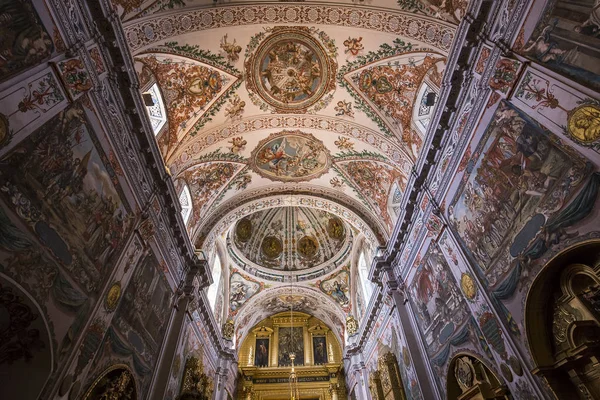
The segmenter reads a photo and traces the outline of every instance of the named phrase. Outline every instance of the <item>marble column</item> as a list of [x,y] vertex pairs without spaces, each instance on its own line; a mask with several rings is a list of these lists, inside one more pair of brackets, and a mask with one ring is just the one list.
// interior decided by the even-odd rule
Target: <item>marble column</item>
[[176,298],[170,318],[168,326],[150,386],[148,399],[155,400],[163,400],[166,395],[173,361],[176,354],[178,344],[181,336],[184,332],[184,325],[187,314],[187,310],[190,303],[194,297],[194,287],[193,282],[196,275],[204,266],[205,260],[196,259],[193,265],[191,265],[181,286],[176,293]]

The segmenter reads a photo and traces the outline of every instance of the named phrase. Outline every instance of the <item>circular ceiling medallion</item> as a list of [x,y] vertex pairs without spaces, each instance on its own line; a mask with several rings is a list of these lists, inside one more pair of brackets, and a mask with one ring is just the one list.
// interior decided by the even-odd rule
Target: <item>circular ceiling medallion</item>
[[287,182],[294,181],[308,181],[318,177],[327,172],[330,166],[330,153],[323,143],[310,134],[297,131],[283,131],[271,135],[260,142],[251,154],[251,167],[258,174],[271,180]]
[[235,230],[236,238],[241,242],[247,242],[250,238],[252,234],[252,224],[249,218],[242,218],[237,224]]
[[329,219],[327,227],[327,232],[329,237],[335,240],[342,240],[345,236],[345,231],[343,222],[337,217],[334,217]]
[[337,69],[337,49],[332,39],[324,33],[313,28],[303,27],[274,27],[251,38],[247,52],[248,56],[245,65],[248,76],[246,81],[247,89],[256,96],[250,96],[260,108],[269,108],[274,112],[297,113],[303,113],[322,99],[324,95],[335,89],[335,77]]
[[264,255],[269,258],[274,259],[280,256],[283,250],[282,242],[276,237],[272,236],[268,236],[263,239],[261,246],[261,250]]
[[298,242],[297,247],[298,253],[302,256],[306,258],[312,258],[317,254],[319,245],[317,241],[314,237],[310,236],[303,236]]

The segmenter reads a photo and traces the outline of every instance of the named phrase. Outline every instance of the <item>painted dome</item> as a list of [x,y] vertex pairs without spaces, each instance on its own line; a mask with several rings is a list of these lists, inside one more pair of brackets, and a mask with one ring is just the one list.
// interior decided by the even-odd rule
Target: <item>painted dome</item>
[[257,267],[280,271],[301,271],[320,267],[345,259],[349,251],[351,240],[351,228],[338,217],[324,211],[304,207],[288,206],[256,212],[238,221],[232,228],[230,234],[231,250],[239,261]]

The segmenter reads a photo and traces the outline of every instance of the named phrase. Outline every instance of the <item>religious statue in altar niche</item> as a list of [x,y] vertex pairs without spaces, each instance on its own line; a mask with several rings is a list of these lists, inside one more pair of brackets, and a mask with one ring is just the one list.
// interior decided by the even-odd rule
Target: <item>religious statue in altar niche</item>
[[254,364],[258,367],[267,367],[269,358],[269,339],[263,338],[256,338],[256,347]]
[[279,330],[279,340],[278,353],[279,355],[278,366],[291,366],[291,361],[289,357],[289,353],[295,353],[296,357],[295,358],[294,365],[304,365],[304,346],[303,327],[281,327]]

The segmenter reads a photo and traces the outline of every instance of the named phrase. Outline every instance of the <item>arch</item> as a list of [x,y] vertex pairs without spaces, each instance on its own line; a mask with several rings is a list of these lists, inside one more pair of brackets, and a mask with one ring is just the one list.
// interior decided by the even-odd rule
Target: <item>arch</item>
[[597,360],[600,356],[600,269],[600,240],[596,239],[574,245],[558,254],[543,267],[536,277],[527,295],[525,306],[525,324],[527,340],[534,366],[533,373],[546,379],[558,398],[569,398],[575,391],[582,399],[600,398],[600,376],[598,369]]
[[30,293],[6,275],[0,273],[0,325],[3,341],[0,351],[0,398],[37,398],[54,370],[54,352],[52,336],[46,319],[46,315]]
[[206,152],[220,143],[230,140],[232,135],[254,135],[266,130],[280,130],[295,125],[302,126],[304,131],[313,134],[320,133],[341,135],[350,139],[356,140],[373,147],[388,157],[390,161],[404,173],[409,173],[413,163],[410,156],[411,150],[406,143],[388,137],[376,130],[352,121],[341,120],[340,118],[323,115],[289,114],[281,115],[265,114],[241,118],[235,132],[227,123],[206,130],[183,143],[171,154],[167,160],[173,174],[178,176],[184,171],[202,160],[194,159],[193,155]]
[[[124,24],[124,32],[132,52],[136,54],[145,47],[149,47],[156,43],[173,40],[180,35],[223,27],[230,27],[273,23],[282,24],[293,23],[298,25],[305,24],[364,28],[404,37],[409,40],[424,42],[427,46],[446,52],[450,50],[456,31],[454,24],[404,11],[390,11],[378,10],[377,15],[380,22],[373,26],[371,12],[356,12],[363,7],[355,5],[323,5],[316,19],[307,12],[305,7],[299,7],[293,4],[280,4],[269,6],[282,18],[275,21],[266,16],[266,7],[253,6],[252,18],[225,18],[221,15],[225,12],[243,15],[245,5],[231,4],[222,4],[218,9],[202,6],[186,7],[185,11],[173,12],[166,18],[159,14]],[[408,20],[415,21],[420,25],[428,26],[428,30],[420,29],[413,30],[409,25]],[[348,16],[351,12],[358,15],[358,21],[350,23],[347,18],[339,18],[340,14]],[[290,9],[294,11],[292,20],[286,19]],[[330,17],[335,13],[337,17]]]
[[387,230],[375,216],[363,212],[361,205],[351,206],[353,200],[336,192],[337,198],[331,196],[320,188],[310,190],[311,185],[290,185],[289,193],[277,185],[246,194],[242,196],[237,196],[224,203],[210,215],[205,216],[203,223],[191,236],[197,248],[208,249],[213,245],[216,238],[232,226],[234,222],[256,211],[267,208],[290,206],[302,206],[326,211],[343,219],[363,233],[368,240],[377,245],[385,243],[388,236]]
[[504,382],[495,374],[485,362],[478,357],[470,353],[462,352],[455,355],[450,361],[448,366],[446,387],[447,399],[451,400],[460,399],[508,399],[509,394],[504,386]]
[[331,298],[319,291],[299,286],[294,286],[292,295],[290,286],[280,286],[272,289],[261,291],[251,298],[247,302],[234,317],[237,345],[242,342],[250,331],[250,328],[262,320],[282,311],[289,310],[285,303],[291,295],[294,302],[294,311],[307,313],[321,320],[330,327],[340,343],[344,343],[344,335],[345,327],[342,308]]
[[138,389],[137,382],[134,375],[129,367],[125,364],[114,364],[99,374],[99,375],[90,386],[82,398],[86,400],[98,400],[103,399],[109,393],[117,398],[127,398],[133,400],[138,399]]

